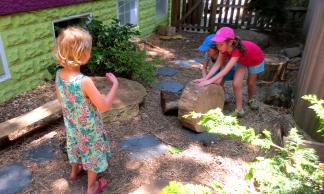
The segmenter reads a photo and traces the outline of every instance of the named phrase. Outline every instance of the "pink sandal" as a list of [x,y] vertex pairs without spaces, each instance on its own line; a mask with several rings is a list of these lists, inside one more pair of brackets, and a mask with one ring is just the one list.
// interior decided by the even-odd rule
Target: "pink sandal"
[[106,188],[108,183],[107,182],[104,178],[101,178],[97,181],[95,182],[98,182],[98,185],[95,190],[93,194],[99,194]]

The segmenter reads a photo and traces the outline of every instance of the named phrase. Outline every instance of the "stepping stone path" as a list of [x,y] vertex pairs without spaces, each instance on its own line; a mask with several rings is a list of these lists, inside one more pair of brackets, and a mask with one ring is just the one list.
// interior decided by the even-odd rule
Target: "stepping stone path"
[[174,62],[174,63],[180,67],[181,67],[185,68],[190,67],[195,63],[197,62],[194,60],[177,60],[172,62]]
[[0,169],[0,193],[3,194],[12,194],[20,192],[22,190],[32,182],[32,177],[31,172],[26,169],[21,163],[14,163],[9,165],[5,166]]
[[166,152],[168,149],[166,145],[160,143],[158,139],[156,139],[153,135],[149,134],[143,134],[145,135],[141,135],[125,138],[125,139],[121,141],[120,146],[130,152],[132,160],[142,160],[147,158],[159,156]]
[[27,153],[27,158],[37,163],[41,163],[52,160],[55,158],[54,150],[48,145],[42,145],[33,149],[28,152]]
[[173,68],[167,67],[162,67],[157,70],[157,75],[160,76],[173,76],[177,74],[177,70]]
[[168,81],[164,80],[162,81],[156,85],[156,89],[160,90],[164,90],[172,92],[177,92],[181,91],[184,87],[183,84],[182,84],[178,82]]

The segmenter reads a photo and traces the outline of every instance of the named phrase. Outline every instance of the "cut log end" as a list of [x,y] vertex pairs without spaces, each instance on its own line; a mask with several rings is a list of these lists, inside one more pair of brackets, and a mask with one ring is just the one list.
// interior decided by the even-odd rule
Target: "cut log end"
[[179,92],[175,93],[175,92],[166,91],[162,90],[160,94],[161,102],[161,107],[164,114],[169,115],[177,115],[178,113],[178,102],[180,98],[181,93]]
[[224,92],[223,88],[219,85],[215,84],[211,84],[204,87],[200,87],[195,84],[190,82],[185,88],[180,98],[179,103],[178,117],[184,127],[188,128],[197,132],[202,132],[207,130],[204,127],[198,124],[200,119],[194,119],[190,117],[184,118],[183,116],[193,111],[199,113],[205,113],[212,109],[219,108],[223,108],[224,104]]

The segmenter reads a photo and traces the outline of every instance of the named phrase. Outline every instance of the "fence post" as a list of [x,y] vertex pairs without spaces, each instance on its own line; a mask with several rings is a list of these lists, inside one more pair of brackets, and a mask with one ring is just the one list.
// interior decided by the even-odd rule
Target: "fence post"
[[215,33],[215,24],[216,14],[217,4],[217,0],[212,0],[211,9],[210,17],[209,20],[210,18],[209,32],[211,33]]
[[171,26],[176,26],[177,21],[180,19],[180,5],[181,1],[179,0],[172,0],[172,4],[171,17]]

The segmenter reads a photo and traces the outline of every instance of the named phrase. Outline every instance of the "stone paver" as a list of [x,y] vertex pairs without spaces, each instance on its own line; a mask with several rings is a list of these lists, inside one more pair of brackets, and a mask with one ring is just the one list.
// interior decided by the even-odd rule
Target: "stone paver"
[[173,76],[177,74],[177,70],[173,68],[167,67],[162,67],[157,70],[157,75],[160,76]]
[[126,138],[121,141],[120,146],[130,152],[132,160],[140,160],[152,157],[160,156],[161,155],[167,151],[167,146],[159,142],[160,141],[153,136],[154,135],[148,134],[146,134],[142,135],[134,136]]
[[32,182],[32,177],[31,172],[26,169],[21,163],[13,163],[8,165],[1,168],[0,171],[0,193],[3,194],[13,194],[21,191],[22,190]]
[[179,83],[180,82],[176,82],[164,80],[162,81],[156,85],[156,89],[160,90],[164,90],[172,92],[177,92],[181,91],[184,87],[183,84]]

